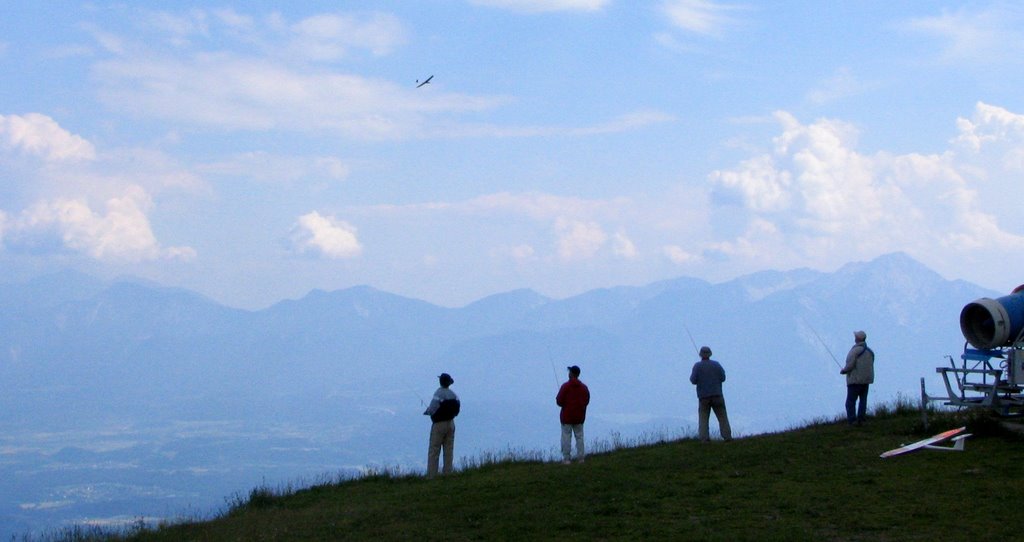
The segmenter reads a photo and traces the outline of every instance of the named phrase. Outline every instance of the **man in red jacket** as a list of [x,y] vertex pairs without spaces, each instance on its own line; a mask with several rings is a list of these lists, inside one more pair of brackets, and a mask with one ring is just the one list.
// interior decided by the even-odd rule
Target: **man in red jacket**
[[560,387],[556,397],[556,404],[561,407],[560,417],[561,427],[561,449],[563,457],[563,464],[571,464],[571,437],[575,434],[576,446],[576,459],[580,462],[584,462],[585,454],[584,435],[583,426],[586,416],[586,410],[590,400],[589,390],[585,384],[579,380],[580,368],[576,365],[568,367],[569,380]]

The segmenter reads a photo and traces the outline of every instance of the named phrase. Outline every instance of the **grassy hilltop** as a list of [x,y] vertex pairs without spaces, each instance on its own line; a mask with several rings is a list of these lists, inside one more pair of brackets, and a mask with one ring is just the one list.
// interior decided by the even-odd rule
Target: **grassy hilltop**
[[[284,495],[258,489],[216,520],[161,527],[124,536],[131,540],[558,540],[936,540],[947,539],[1004,540],[1016,538],[1021,532],[1024,441],[982,417],[933,416],[930,431],[924,432],[917,412],[899,408],[878,413],[862,428],[848,428],[845,423],[819,422],[795,430],[723,442],[702,443],[687,439],[592,455],[583,465],[522,461],[497,462],[431,481],[418,476],[383,475],[311,488]],[[974,433],[964,453],[924,451],[882,460],[879,453],[966,422]]]

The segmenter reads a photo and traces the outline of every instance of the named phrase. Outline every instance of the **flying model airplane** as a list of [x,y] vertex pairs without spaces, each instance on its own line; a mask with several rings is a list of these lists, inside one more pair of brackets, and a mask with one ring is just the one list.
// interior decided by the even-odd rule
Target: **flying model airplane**
[[[881,454],[880,458],[887,458],[906,453],[923,448],[927,449],[953,451],[964,451],[964,440],[971,434],[961,434],[966,430],[966,426],[961,428],[952,429],[914,443],[908,444]],[[953,440],[954,446],[936,446],[936,444],[947,440]]]
[[415,81],[419,84],[415,88],[419,88],[431,82],[433,75],[430,75],[427,79],[422,82],[421,83],[419,80]]

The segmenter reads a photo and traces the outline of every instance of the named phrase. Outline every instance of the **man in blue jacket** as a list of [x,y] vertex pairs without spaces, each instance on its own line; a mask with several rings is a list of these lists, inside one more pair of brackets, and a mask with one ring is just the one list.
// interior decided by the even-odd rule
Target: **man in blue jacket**
[[710,359],[712,352],[708,346],[702,346],[699,351],[700,361],[696,362],[691,370],[690,382],[695,385],[699,403],[699,416],[698,433],[699,439],[703,442],[709,441],[709,419],[711,409],[715,413],[723,440],[728,442],[732,439],[730,426],[722,390],[722,384],[726,378],[724,368],[716,361]]

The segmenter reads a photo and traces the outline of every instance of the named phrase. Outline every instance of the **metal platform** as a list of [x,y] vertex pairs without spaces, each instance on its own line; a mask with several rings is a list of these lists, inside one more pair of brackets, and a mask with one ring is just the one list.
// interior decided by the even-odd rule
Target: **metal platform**
[[1018,342],[1010,347],[984,350],[971,348],[966,344],[958,366],[949,355],[950,367],[937,367],[935,371],[942,376],[947,396],[929,396],[925,388],[925,379],[921,378],[921,404],[923,413],[929,403],[940,402],[946,406],[988,409],[1002,417],[1024,417],[1024,344]]

